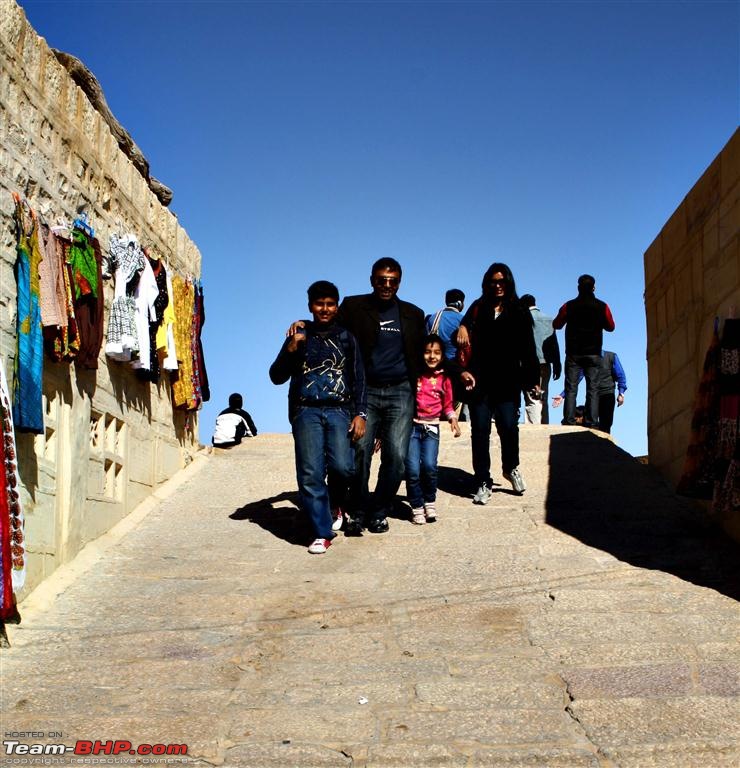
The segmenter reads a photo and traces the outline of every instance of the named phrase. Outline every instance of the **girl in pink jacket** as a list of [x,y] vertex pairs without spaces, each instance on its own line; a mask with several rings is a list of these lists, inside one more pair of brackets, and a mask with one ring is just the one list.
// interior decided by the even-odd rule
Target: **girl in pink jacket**
[[443,366],[444,348],[442,340],[435,333],[426,337],[423,355],[424,365],[423,372],[417,381],[415,415],[405,465],[407,497],[412,509],[412,523],[417,524],[436,521],[437,466],[440,432],[440,418],[444,417],[449,422],[454,436],[459,437],[461,433],[453,404],[452,383]]

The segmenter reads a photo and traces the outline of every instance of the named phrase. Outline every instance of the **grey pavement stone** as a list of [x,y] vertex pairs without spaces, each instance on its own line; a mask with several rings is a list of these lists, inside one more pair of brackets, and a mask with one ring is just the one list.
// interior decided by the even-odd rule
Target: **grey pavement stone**
[[689,664],[660,664],[625,667],[573,668],[565,669],[562,674],[568,686],[568,693],[576,699],[643,697],[672,697],[691,694],[693,687],[693,670]]
[[595,753],[584,749],[547,748],[524,750],[505,750],[500,748],[495,750],[478,750],[473,754],[470,766],[474,768],[602,768],[602,764]]

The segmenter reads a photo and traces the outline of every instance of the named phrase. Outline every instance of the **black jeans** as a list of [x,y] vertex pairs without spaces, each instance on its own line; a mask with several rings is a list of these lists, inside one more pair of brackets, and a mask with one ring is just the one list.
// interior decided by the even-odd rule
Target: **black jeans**
[[490,469],[491,465],[490,450],[491,418],[494,418],[501,446],[501,456],[502,472],[508,473],[519,465],[519,436],[518,432],[519,402],[503,402],[493,403],[488,396],[481,396],[469,404],[471,428],[472,459],[476,485],[480,486],[484,483],[491,484]]
[[576,425],[575,415],[579,373],[583,370],[587,385],[587,399],[588,409],[584,416],[584,426],[591,427],[596,427],[598,423],[599,395],[598,389],[602,358],[598,355],[566,355],[565,364],[565,399],[563,425]]

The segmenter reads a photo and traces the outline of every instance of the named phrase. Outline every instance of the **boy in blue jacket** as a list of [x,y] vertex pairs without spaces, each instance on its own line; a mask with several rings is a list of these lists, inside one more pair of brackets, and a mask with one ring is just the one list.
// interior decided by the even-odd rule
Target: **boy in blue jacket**
[[[363,364],[355,336],[335,322],[339,304],[339,292],[334,284],[324,280],[313,283],[308,289],[308,306],[314,320],[286,339],[269,372],[272,383],[281,384],[290,379],[289,396],[289,415],[294,439],[297,480],[301,507],[308,513],[316,537],[307,550],[312,554],[323,554],[329,547],[337,529],[341,526],[341,510],[354,468],[353,444],[364,435],[366,415],[366,388]],[[332,514],[326,478],[328,473],[332,480],[332,502],[338,510],[336,520]]]

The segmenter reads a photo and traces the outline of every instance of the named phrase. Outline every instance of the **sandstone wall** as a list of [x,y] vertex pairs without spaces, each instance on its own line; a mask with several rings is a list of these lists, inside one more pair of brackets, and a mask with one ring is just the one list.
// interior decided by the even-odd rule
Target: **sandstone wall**
[[[200,275],[201,255],[173,214],[163,207],[117,144],[105,122],[59,64],[44,40],[37,35],[14,0],[0,0],[0,358],[11,381],[15,348],[16,287],[13,272],[15,242],[12,232],[13,190],[26,197],[33,208],[53,222],[59,214],[71,220],[84,206],[90,217],[102,246],[107,247],[110,231],[132,231],[154,248],[175,272]],[[74,556],[83,544],[106,531],[184,464],[198,445],[198,419],[173,411],[167,378],[157,386],[139,381],[127,365],[107,360],[102,352],[98,371],[76,370],[74,365],[44,362],[45,435],[19,435],[19,465],[23,483],[29,560],[26,593],[60,564]],[[105,286],[106,320],[114,286]]]
[[[733,311],[740,311],[740,133],[738,130],[684,199],[645,254],[645,301],[647,317],[647,353],[649,388],[648,419],[649,460],[675,485],[681,475],[688,443],[694,402],[706,352],[711,340],[715,316],[723,320]],[[740,540],[740,520],[720,522]]]

